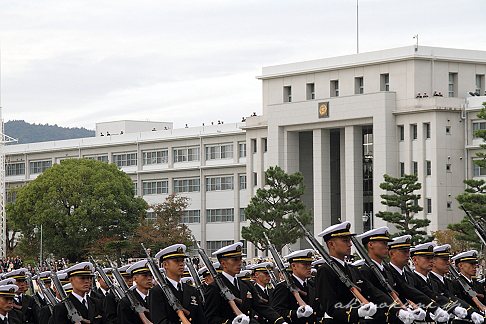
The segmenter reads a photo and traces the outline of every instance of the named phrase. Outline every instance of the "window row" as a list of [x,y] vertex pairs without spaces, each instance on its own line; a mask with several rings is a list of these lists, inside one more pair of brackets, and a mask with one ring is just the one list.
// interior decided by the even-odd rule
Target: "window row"
[[[426,176],[431,176],[432,174],[432,165],[430,160],[425,160],[426,164],[425,168]],[[418,162],[416,161],[412,161],[412,174],[418,175]],[[404,161],[399,163],[400,171],[400,177],[403,177],[405,174],[405,165]],[[452,172],[451,164],[447,163],[446,165],[445,163],[445,171],[448,172]]]
[[[359,76],[355,77],[354,90],[354,94],[364,94],[364,76]],[[380,91],[389,91],[389,73],[380,74]],[[339,80],[330,80],[330,97],[339,97]],[[315,83],[306,83],[306,100],[315,100]],[[292,86],[283,86],[283,102],[292,102]]]
[[[416,124],[410,124],[410,132],[412,140],[417,140],[418,138],[418,125]],[[425,139],[430,139],[431,137],[431,127],[430,123],[423,123],[423,133],[425,137]],[[399,141],[404,141],[405,139],[405,126],[403,125],[399,125],[398,128],[398,135]],[[446,134],[450,134],[450,126],[446,126]]]

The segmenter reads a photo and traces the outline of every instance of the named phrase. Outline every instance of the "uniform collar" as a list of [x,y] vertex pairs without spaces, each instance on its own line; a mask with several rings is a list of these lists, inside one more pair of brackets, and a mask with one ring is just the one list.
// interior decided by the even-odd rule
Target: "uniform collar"
[[304,286],[304,284],[306,281],[307,280],[303,280],[299,278],[293,274],[291,275],[302,285],[300,286]]
[[444,276],[442,276],[439,274],[433,271],[430,271],[430,273],[434,275],[439,279],[440,279],[441,282],[444,283]]
[[390,261],[390,265],[401,275],[403,275],[404,272],[403,269],[401,269],[391,262]]
[[426,282],[428,281],[428,278],[422,274],[418,272],[415,270],[413,270],[415,274],[416,273],[418,275]]
[[384,267],[382,263],[379,263],[373,259],[371,260],[379,267],[380,271],[383,271],[384,269]]
[[224,271],[221,273],[233,284],[236,277],[234,277]]
[[148,294],[146,295],[141,292],[138,288],[138,287],[135,289],[142,298],[144,300],[146,300],[146,298],[148,295]]
[[333,256],[331,256],[334,260],[338,261],[344,268],[345,266],[345,261],[339,259]]
[[180,283],[180,281],[178,282],[168,277],[166,277],[169,281],[174,287],[177,291],[178,289],[178,283]]
[[73,292],[70,293],[79,300],[82,305],[83,303],[83,301],[85,297],[87,297],[88,294],[84,294],[86,295],[83,297],[79,295],[73,291]]

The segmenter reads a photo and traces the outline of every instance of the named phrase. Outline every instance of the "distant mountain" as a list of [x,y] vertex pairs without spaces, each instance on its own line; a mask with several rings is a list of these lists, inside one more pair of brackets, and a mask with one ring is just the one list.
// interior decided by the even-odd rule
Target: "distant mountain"
[[59,127],[57,124],[53,125],[31,124],[22,120],[13,120],[5,123],[5,133],[14,138],[18,139],[18,142],[12,144],[20,144],[40,142],[59,140],[90,137],[95,137],[95,131],[84,128],[77,128]]

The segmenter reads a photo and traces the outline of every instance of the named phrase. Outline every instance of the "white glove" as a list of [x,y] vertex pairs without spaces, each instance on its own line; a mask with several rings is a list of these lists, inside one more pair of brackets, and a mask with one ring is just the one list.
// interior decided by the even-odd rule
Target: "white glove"
[[421,308],[419,308],[415,309],[409,310],[412,314],[413,315],[415,320],[419,321],[423,321],[424,320],[426,316],[426,312]]
[[303,306],[300,306],[297,310],[297,316],[298,318],[307,317],[311,316],[313,313],[314,312],[311,306],[307,305]]
[[458,306],[454,309],[453,313],[458,317],[458,318],[463,319],[467,316],[467,310],[465,308]]
[[480,324],[484,322],[484,317],[475,312],[474,311],[471,315],[471,320],[472,320],[474,324]]
[[433,321],[440,322],[447,322],[449,319],[449,315],[447,312],[440,308],[438,308],[434,314],[430,314],[430,316]]
[[362,318],[364,318],[368,316],[372,316],[376,313],[377,309],[377,307],[374,303],[370,302],[369,303],[361,306],[358,310],[358,316]]
[[402,309],[400,309],[398,313],[398,318],[405,324],[412,324],[414,320],[414,317],[412,313],[406,310]]
[[247,315],[243,314],[240,314],[233,319],[232,324],[248,324],[250,323],[250,319]]

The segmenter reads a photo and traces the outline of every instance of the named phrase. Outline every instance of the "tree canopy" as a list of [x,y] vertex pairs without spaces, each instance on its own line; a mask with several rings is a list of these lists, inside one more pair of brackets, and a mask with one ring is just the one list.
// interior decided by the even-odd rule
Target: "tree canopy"
[[242,237],[251,242],[259,249],[263,251],[267,248],[267,243],[263,235],[264,231],[279,252],[287,243],[294,244],[296,240],[304,235],[295,221],[293,217],[297,218],[305,225],[312,223],[312,216],[306,212],[306,207],[300,198],[305,192],[305,188],[301,171],[290,175],[286,173],[279,167],[275,166],[268,169],[265,173],[265,188],[259,188],[244,211],[246,218],[251,224],[242,228]]
[[384,173],[384,182],[380,183],[380,188],[388,192],[379,196],[384,200],[380,203],[387,206],[399,208],[401,212],[379,211],[376,216],[395,225],[399,232],[393,236],[412,235],[412,242],[417,244],[432,241],[434,237],[426,234],[428,233],[422,229],[430,224],[430,220],[426,218],[420,219],[414,217],[416,213],[424,209],[416,203],[422,196],[413,192],[422,188],[421,183],[417,182],[418,178],[417,175],[405,175],[400,178],[394,178]]
[[132,235],[137,225],[138,218],[146,214],[147,203],[141,197],[134,197],[134,190],[132,180],[114,164],[85,159],[68,159],[50,167],[27,185],[18,189],[16,201],[7,205],[7,218],[22,232],[22,241],[36,242],[39,238],[34,235],[34,228],[43,225],[44,249],[56,256],[68,258],[72,261],[79,261],[83,259],[93,242],[101,237],[111,238],[116,235],[121,241]]

